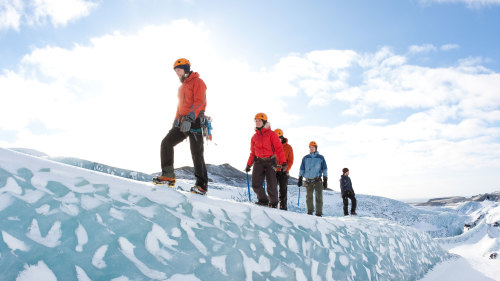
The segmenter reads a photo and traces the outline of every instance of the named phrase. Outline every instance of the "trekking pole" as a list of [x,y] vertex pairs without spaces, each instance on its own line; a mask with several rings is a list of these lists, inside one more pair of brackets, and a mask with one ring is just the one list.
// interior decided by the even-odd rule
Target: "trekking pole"
[[263,185],[264,191],[266,188],[266,181],[264,180]]
[[247,180],[248,192],[249,201],[251,202],[251,195],[250,191],[249,178],[248,172],[247,171],[246,176]]
[[301,189],[299,186],[298,200],[298,206],[299,208],[300,198],[300,193]]

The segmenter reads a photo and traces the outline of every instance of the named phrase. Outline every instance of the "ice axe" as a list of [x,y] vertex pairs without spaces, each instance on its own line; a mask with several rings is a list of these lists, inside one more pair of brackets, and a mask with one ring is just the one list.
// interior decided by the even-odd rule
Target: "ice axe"
[[298,206],[299,208],[300,198],[300,193],[301,189],[299,185],[298,201]]
[[248,194],[249,200],[251,203],[251,195],[250,190],[249,177],[248,172],[246,172],[246,176],[248,189]]

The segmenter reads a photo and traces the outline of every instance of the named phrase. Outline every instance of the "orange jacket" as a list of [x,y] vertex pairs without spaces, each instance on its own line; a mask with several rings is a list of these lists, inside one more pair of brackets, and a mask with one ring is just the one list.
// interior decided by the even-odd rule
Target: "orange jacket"
[[284,137],[285,143],[282,144],[286,160],[287,165],[287,169],[286,172],[289,172],[293,164],[294,158],[293,151],[292,147],[288,144],[288,139]]
[[250,167],[253,163],[255,157],[263,158],[270,157],[276,154],[277,158],[277,163],[280,164],[287,162],[285,156],[281,142],[278,136],[275,132],[271,130],[269,122],[261,130],[257,129],[251,140],[251,152],[247,164]]
[[176,115],[176,120],[181,122],[183,117],[188,116],[194,121],[199,115],[200,111],[205,111],[207,103],[206,98],[206,90],[207,88],[203,80],[199,78],[199,74],[196,72],[192,72],[188,78],[186,78],[179,88],[178,93],[178,103]]

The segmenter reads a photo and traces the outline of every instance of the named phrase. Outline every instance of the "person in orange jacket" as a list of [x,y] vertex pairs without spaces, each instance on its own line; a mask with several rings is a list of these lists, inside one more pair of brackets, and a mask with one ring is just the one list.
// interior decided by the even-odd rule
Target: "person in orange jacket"
[[173,126],[161,142],[161,167],[162,171],[161,175],[153,179],[155,183],[160,184],[168,183],[171,187],[175,184],[174,161],[174,147],[185,139],[189,137],[191,153],[194,167],[194,172],[196,179],[195,185],[191,188],[191,192],[201,194],[205,194],[208,189],[208,179],[204,156],[204,148],[203,137],[201,131],[201,126],[205,121],[204,112],[207,104],[206,95],[206,85],[197,72],[191,71],[191,65],[188,59],[180,58],[174,62],[173,68],[179,78],[181,85],[178,90],[178,104],[175,118]]
[[276,175],[279,187],[279,202],[280,200],[279,206],[281,210],[287,210],[287,188],[288,184],[289,172],[293,164],[294,158],[293,151],[292,147],[288,143],[288,139],[284,137],[282,129],[276,129],[275,132],[277,134],[281,141],[285,155],[286,162],[287,166],[285,170],[282,166],[282,168],[276,171]]
[[[255,117],[256,131],[251,140],[251,151],[245,171],[249,172],[253,164],[252,183],[252,187],[257,196],[258,200],[255,204],[266,206],[273,208],[277,208],[279,201],[278,197],[276,171],[278,167],[277,163],[280,163],[282,169],[286,170],[287,166],[285,156],[281,142],[277,134],[271,130],[266,114],[262,113],[258,113]],[[263,187],[264,178],[267,183],[267,195]]]

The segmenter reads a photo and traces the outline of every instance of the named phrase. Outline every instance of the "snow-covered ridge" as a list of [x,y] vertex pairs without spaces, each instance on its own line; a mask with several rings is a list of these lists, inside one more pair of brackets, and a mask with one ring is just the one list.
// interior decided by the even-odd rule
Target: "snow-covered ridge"
[[459,203],[471,202],[494,201],[500,202],[500,190],[495,192],[488,193],[476,195],[468,198],[459,196],[450,197],[434,198],[430,199],[426,202],[414,204],[417,206],[440,206],[455,205]]
[[34,276],[42,280],[214,280],[418,280],[434,265],[447,258],[448,254],[428,235],[383,219],[363,217],[328,217],[320,218],[256,206],[252,204],[201,196],[185,192],[191,182],[181,180],[179,190],[156,188],[150,184],[116,177],[44,160],[4,149],[0,149],[0,269],[0,280],[28,280]]
[[[122,177],[146,182],[150,182],[153,177],[160,173],[149,174],[141,172],[115,167],[101,163],[73,157],[52,157],[43,152],[26,148],[11,148],[11,150],[38,157],[74,166]],[[207,164],[207,171],[210,183],[220,183],[233,186],[243,187],[247,186],[245,173],[237,169],[226,163],[219,165]],[[176,177],[179,179],[195,180],[193,167],[186,166],[175,169]],[[296,184],[298,179],[291,177],[288,184]]]

